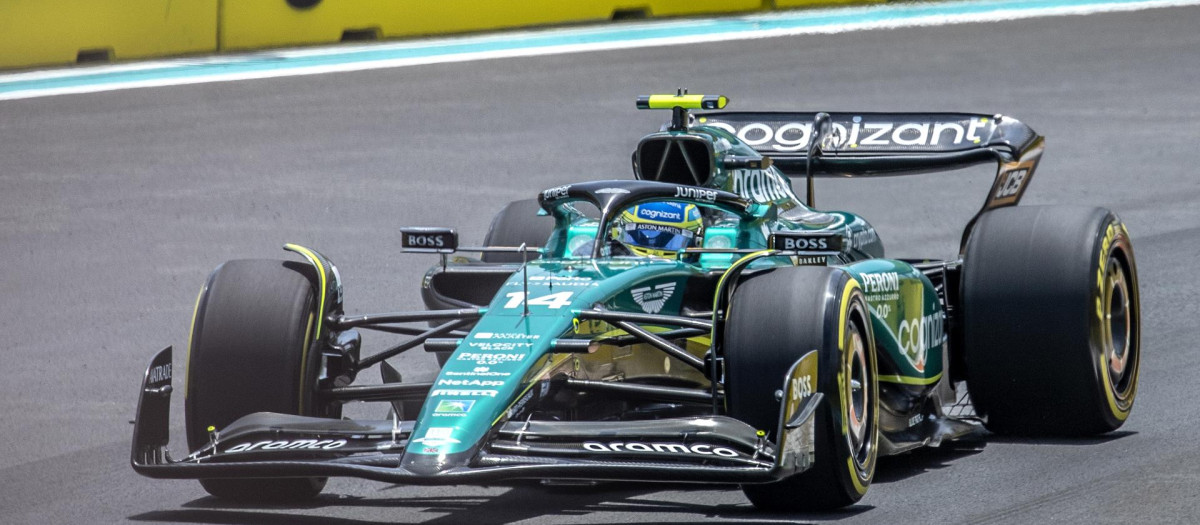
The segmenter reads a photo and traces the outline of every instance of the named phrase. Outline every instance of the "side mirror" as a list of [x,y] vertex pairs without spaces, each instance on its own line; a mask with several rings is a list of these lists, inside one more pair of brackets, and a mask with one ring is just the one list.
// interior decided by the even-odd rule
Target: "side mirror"
[[407,227],[400,228],[401,236],[401,251],[412,253],[432,253],[447,254],[454,253],[458,247],[458,239],[456,231],[451,228],[429,227]]

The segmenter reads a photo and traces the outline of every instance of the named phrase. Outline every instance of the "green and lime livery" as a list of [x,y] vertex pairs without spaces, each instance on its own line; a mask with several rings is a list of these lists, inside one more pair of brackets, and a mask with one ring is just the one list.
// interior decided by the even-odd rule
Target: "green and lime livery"
[[[837,508],[862,499],[875,473],[876,459],[981,431],[1086,434],[1113,430],[1126,420],[1136,393],[1140,326],[1134,258],[1127,230],[1108,210],[1017,207],[1042,154],[1043,138],[1015,119],[994,115],[947,113],[720,113],[727,98],[680,94],[639,98],[639,108],[671,110],[671,123],[639,141],[633,156],[634,180],[604,180],[561,185],[508,205],[496,216],[481,247],[463,247],[450,227],[401,228],[401,251],[438,255],[420,283],[426,311],[347,315],[338,269],[317,250],[289,245],[305,262],[232,261],[214,271],[199,297],[188,354],[188,456],[176,461],[167,453],[172,360],[169,347],[154,357],[143,382],[130,461],[138,473],[157,478],[198,478],[214,496],[259,500],[300,499],[317,495],[327,476],[352,476],[399,484],[484,484],[516,479],[649,481],[739,484],[756,507],[787,510]],[[857,213],[818,210],[813,180],[821,176],[873,177],[961,167],[995,161],[998,173],[981,208],[964,229],[960,256],[952,260],[889,259],[875,229]],[[699,208],[704,239],[668,257],[633,256],[612,235],[614,221],[636,205],[675,201]],[[435,378],[420,382],[388,360],[422,346],[442,364]],[[338,419],[343,402],[380,402],[390,409],[377,420]],[[409,336],[387,349],[363,356],[361,329]],[[379,368],[382,383],[358,381],[362,370]],[[1043,380],[1042,371],[1072,386],[1065,390]],[[801,200],[791,181],[802,176],[807,187]]]

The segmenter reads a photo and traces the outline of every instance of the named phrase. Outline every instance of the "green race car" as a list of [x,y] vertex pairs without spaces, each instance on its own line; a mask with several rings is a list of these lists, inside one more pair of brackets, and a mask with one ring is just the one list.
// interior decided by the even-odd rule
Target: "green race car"
[[[1108,432],[1124,424],[1135,398],[1140,354],[1140,325],[1136,266],[1128,232],[1114,213],[1100,208],[1018,206],[1043,151],[1043,138],[1009,117],[962,114],[721,112],[726,98],[681,94],[640,97],[639,108],[670,110],[672,122],[641,140],[633,156],[635,180],[583,182],[544,190],[533,200],[511,202],[496,216],[481,248],[460,247],[453,228],[401,228],[402,250],[440,255],[420,285],[428,311],[346,315],[339,274],[330,260],[313,249],[287,244],[299,261],[234,260],[217,267],[196,300],[184,387],[188,456],[174,460],[166,450],[172,380],[171,348],[154,356],[143,383],[132,446],[132,467],[146,477],[198,479],[212,495],[243,500],[295,500],[318,495],[327,476],[352,476],[399,484],[486,484],[525,479],[566,482],[620,480],[739,484],[756,507],[786,510],[839,508],[865,495],[881,455],[897,454],[988,430],[1002,434],[1076,436]],[[857,214],[814,207],[815,176],[870,177],[957,168],[982,162],[998,163],[997,176],[979,213],[966,226],[957,260],[889,260],[873,227]],[[417,347],[436,353],[441,369],[433,382],[409,382],[385,360]],[[364,357],[359,329],[410,336],[396,345]],[[340,406],[347,401],[383,402],[378,420],[342,419]],[[807,203],[795,195],[789,176],[807,179]],[[363,370],[378,365],[380,382],[355,382]]]

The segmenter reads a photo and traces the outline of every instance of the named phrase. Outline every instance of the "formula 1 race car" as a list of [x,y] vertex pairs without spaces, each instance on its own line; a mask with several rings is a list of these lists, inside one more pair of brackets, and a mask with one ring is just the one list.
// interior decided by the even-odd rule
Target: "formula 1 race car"
[[[682,94],[641,97],[639,108],[670,110],[671,123],[640,140],[633,157],[635,179],[586,182],[546,189],[533,200],[512,202],[496,216],[481,248],[463,248],[450,228],[402,228],[401,250],[440,255],[420,285],[428,311],[351,315],[344,311],[339,273],[328,258],[309,248],[286,245],[301,261],[233,260],[212,271],[197,300],[187,355],[185,398],[188,456],[175,460],[166,451],[173,368],[170,347],[153,357],[142,386],[132,446],[132,468],[152,478],[193,478],[215,496],[246,500],[295,500],[318,495],[328,476],[353,476],[403,485],[494,484],[511,480],[625,480],[739,484],[754,505],[770,510],[830,509],[862,499],[875,474],[878,458],[988,430],[1003,434],[1081,437],[1121,427],[1135,401],[1140,355],[1140,316],[1135,258],[1125,226],[1114,213],[1101,208],[1017,206],[1042,155],[1044,139],[1018,120],[998,115],[948,114],[719,112],[726,98]],[[957,168],[982,162],[1000,166],[983,207],[966,226],[957,260],[889,260],[873,226],[856,214],[814,208],[814,176],[870,177]],[[385,360],[421,345],[443,365],[433,382],[409,382]],[[361,353],[360,329],[411,336],[371,356]],[[342,419],[341,406],[348,401],[382,401],[379,420]],[[382,383],[355,384],[357,375],[379,364]],[[788,175],[806,178],[807,203],[795,195]]]

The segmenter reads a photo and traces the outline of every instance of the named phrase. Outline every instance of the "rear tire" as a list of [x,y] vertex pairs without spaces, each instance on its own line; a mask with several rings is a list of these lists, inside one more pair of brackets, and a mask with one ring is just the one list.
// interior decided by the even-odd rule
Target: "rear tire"
[[[314,406],[314,391],[320,371],[320,352],[315,349],[314,340],[317,319],[315,290],[310,277],[312,269],[304,264],[270,260],[234,260],[219,266],[210,276],[197,301],[188,356],[185,409],[188,446],[195,451],[209,442],[208,426],[221,429],[244,415],[262,411],[320,417],[340,417],[340,405]],[[314,498],[325,485],[325,478],[285,478],[281,479],[205,479],[199,480],[207,492],[218,497],[243,501],[293,501]]]
[[[537,215],[541,208],[536,200],[529,199],[510,202],[495,216],[483,241],[484,247],[503,246],[519,246],[523,243],[530,247],[544,247],[553,230],[554,222],[553,217]],[[496,253],[483,253],[481,258],[482,262],[497,263],[522,263],[522,254],[499,252]],[[527,259],[534,260],[541,256],[536,252],[530,252]]]
[[[553,217],[537,215],[541,207],[535,199],[511,201],[495,216],[483,241],[484,248],[497,246],[510,247],[520,246],[523,242],[528,247],[543,247],[547,242],[555,225]],[[502,252],[486,252],[481,255],[481,261],[488,263],[519,263],[523,261],[522,253]],[[434,354],[440,369],[449,359],[452,352],[439,352]],[[536,251],[531,250],[524,255],[529,260],[539,259],[541,255]]]
[[1140,359],[1140,311],[1135,260],[1130,240],[1122,222],[1110,211],[1098,208],[1048,206],[1002,208],[982,215],[969,239],[963,265],[963,327],[969,390],[978,412],[987,415],[986,428],[1001,434],[1043,436],[1087,436],[1111,431],[1123,425],[1135,399]]
[[775,393],[783,387],[786,373],[794,362],[811,350],[818,350],[818,375],[816,388],[825,397],[815,416],[816,461],[808,470],[776,483],[743,485],[743,491],[757,508],[781,511],[826,510],[849,506],[862,498],[873,478],[878,452],[878,387],[877,364],[866,301],[857,282],[841,270],[823,267],[782,268],[752,276],[737,287],[730,305],[724,344],[726,404],[730,415],[772,435],[777,432],[780,404]]

